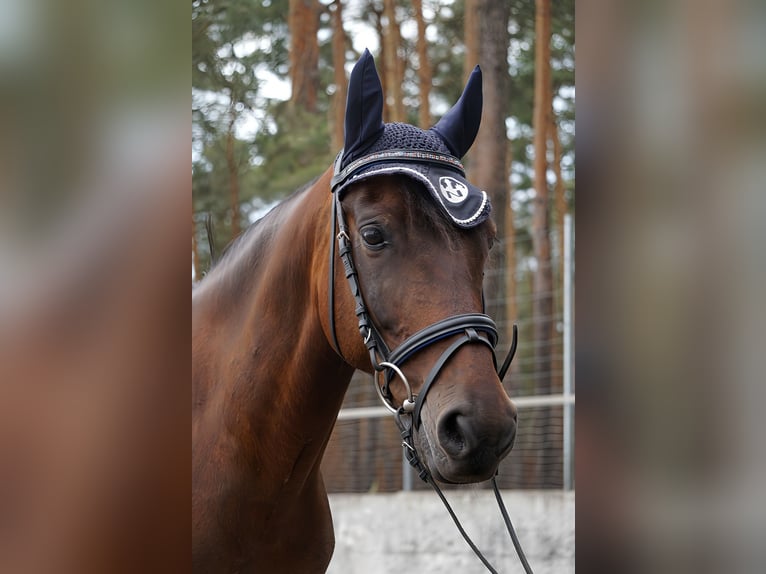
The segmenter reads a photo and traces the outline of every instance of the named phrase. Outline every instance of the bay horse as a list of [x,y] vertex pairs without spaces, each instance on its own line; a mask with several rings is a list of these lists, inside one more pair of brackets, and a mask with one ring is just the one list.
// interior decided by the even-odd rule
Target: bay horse
[[456,105],[430,130],[382,122],[382,89],[371,55],[366,50],[350,75],[345,124],[345,146],[334,164],[311,185],[293,194],[243,234],[192,293],[192,559],[194,572],[229,572],[324,573],[335,548],[332,519],[319,467],[354,369],[376,374],[375,385],[387,406],[412,422],[406,425],[423,465],[437,480],[450,483],[476,482],[490,478],[512,447],[516,431],[516,411],[496,372],[493,350],[497,331],[483,311],[482,277],[495,232],[487,194],[466,181],[459,160],[474,141],[481,115],[481,72],[476,68]]

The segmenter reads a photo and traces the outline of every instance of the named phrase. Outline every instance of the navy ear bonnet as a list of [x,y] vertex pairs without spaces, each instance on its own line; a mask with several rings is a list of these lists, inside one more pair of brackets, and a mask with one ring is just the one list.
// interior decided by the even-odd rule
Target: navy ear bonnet
[[381,84],[371,54],[366,49],[351,72],[345,118],[345,137],[344,148],[336,158],[334,175],[331,184],[333,193],[341,194],[350,185],[375,176],[397,174],[407,176],[423,184],[444,212],[456,226],[468,228],[481,224],[489,217],[491,206],[487,193],[467,182],[460,159],[472,145],[479,127],[482,105],[481,72],[478,67],[472,72],[461,97],[452,109],[432,128],[425,130],[403,123],[382,123],[383,96]]

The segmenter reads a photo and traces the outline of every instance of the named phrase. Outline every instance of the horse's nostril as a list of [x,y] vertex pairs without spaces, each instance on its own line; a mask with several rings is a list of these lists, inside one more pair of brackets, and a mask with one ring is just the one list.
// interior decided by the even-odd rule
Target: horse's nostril
[[497,420],[492,423],[484,418],[478,418],[457,409],[444,412],[437,422],[437,434],[439,443],[445,455],[453,459],[472,460],[486,456],[502,458],[507,455],[513,446],[515,440],[517,423],[517,416],[515,411],[501,423]]
[[439,421],[437,431],[440,444],[447,454],[454,457],[459,455],[466,446],[465,428],[464,430],[461,420],[465,418],[458,410],[443,414]]

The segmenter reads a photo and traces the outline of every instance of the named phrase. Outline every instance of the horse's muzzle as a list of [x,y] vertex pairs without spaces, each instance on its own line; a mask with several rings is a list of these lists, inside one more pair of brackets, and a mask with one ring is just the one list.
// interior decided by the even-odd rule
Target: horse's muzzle
[[430,466],[433,473],[443,482],[462,483],[478,482],[488,479],[495,473],[500,462],[512,449],[516,435],[517,423],[517,408],[509,401],[504,413],[495,413],[491,416],[485,416],[476,412],[471,406],[451,408],[441,413],[436,422],[436,444]]

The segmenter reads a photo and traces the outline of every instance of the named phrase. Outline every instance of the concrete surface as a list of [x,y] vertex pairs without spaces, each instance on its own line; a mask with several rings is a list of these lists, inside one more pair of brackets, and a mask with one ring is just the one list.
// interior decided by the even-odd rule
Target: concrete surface
[[[463,539],[436,494],[429,491],[387,494],[335,494],[330,496],[336,539],[335,552],[327,574],[390,574],[416,572],[420,574],[478,574],[488,572]],[[535,574],[574,574],[575,538],[575,493],[559,491],[502,491],[505,504],[529,562]],[[491,490],[447,492],[447,497],[466,531],[500,574],[523,572]]]

